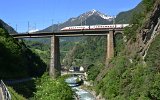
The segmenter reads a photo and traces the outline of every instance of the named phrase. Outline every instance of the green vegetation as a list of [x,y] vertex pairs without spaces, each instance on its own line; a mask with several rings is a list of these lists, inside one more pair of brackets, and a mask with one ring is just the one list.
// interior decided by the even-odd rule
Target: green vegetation
[[[49,77],[49,76],[46,72],[43,76],[37,79],[33,79],[29,81],[20,83],[11,84],[9,88],[9,90],[13,96],[13,97],[13,100],[25,100],[27,99],[23,99],[25,97],[26,98],[30,100],[52,100],[52,98],[55,98],[55,100],[72,100],[73,93],[71,89],[64,81],[68,76],[69,78],[69,75],[59,77],[59,78],[55,80]],[[18,94],[23,94],[24,97],[23,98],[22,97],[22,96]],[[10,87],[13,87],[13,89],[11,88],[10,90]],[[14,91],[15,89],[16,91],[16,92]],[[16,99],[14,99],[14,98],[18,98]]]
[[109,69],[103,80],[98,83],[95,88],[97,94],[100,93],[107,99],[112,100],[126,100],[124,99],[131,100],[159,100],[160,98],[160,86],[157,84],[160,84],[160,76],[159,72],[160,70],[159,65],[160,61],[159,56],[160,56],[159,52],[160,48],[159,44],[160,42],[160,35],[158,36],[157,36],[153,43],[152,43],[150,47],[147,55],[145,60],[147,64],[143,64],[143,61],[139,61],[137,62],[135,58],[134,60],[135,62],[134,63],[130,63],[127,57],[122,55],[115,57],[112,61],[110,65],[114,65],[113,67]]
[[88,37],[84,38],[84,40],[79,42],[75,42],[74,45],[76,46],[72,47],[72,50],[70,50],[64,59],[64,65],[69,66],[73,65],[78,66],[86,66],[90,65],[94,63],[96,63],[97,59],[100,59],[97,61],[102,62],[104,62],[105,53],[106,43],[106,37],[102,36],[103,37],[99,36],[95,37],[97,36],[93,37]]
[[[115,37],[115,57],[109,62],[109,66],[106,75],[98,82],[95,81],[100,72],[107,68],[104,67],[106,47],[106,37],[97,36],[95,37],[86,37],[83,41],[67,42],[61,42],[60,49],[61,47],[61,60],[65,66],[73,66],[71,65],[79,66],[83,66],[87,67],[88,79],[93,81],[98,84],[95,84],[94,88],[98,95],[100,92],[106,100],[160,100],[160,69],[159,65],[160,61],[159,55],[160,47],[159,45],[160,41],[160,34],[151,45],[148,52],[144,63],[142,59],[136,53],[135,58],[131,58],[124,52],[128,49],[125,49],[125,45],[123,42],[123,38],[122,34],[117,34]],[[31,50],[27,48],[23,41],[18,41],[10,37],[7,31],[0,25],[0,66],[1,64],[0,77],[2,79],[15,79],[31,77],[37,77],[42,75],[46,69],[46,64],[49,64],[50,49],[48,45],[44,45],[43,43],[26,41],[27,45]],[[73,92],[69,86],[64,82],[64,77],[61,77],[55,80],[51,78],[46,74],[45,74],[35,82],[35,79],[28,82],[15,84],[11,85],[13,89],[9,87],[13,100],[25,100],[24,96],[25,97],[30,99],[37,100],[73,100]],[[127,37],[127,40],[131,40],[132,42],[136,42],[137,38],[137,33],[142,26],[145,20],[146,15],[153,9],[153,5],[156,0],[143,0],[137,7],[129,12],[127,17],[124,17],[125,15],[123,12],[120,19],[116,19],[118,23],[130,22],[131,26],[126,28],[124,33]],[[24,98],[13,91],[16,90],[19,94],[23,94]],[[124,18],[128,19],[124,21]],[[36,55],[40,55],[40,57]]]
[[115,22],[118,23],[122,24],[126,23],[127,24],[131,22],[132,18],[132,16],[136,13],[140,13],[144,12],[143,5],[142,1],[141,3],[140,3],[134,8],[128,11],[120,12],[116,17]]
[[[105,60],[106,53],[106,43],[107,41],[105,36],[94,36],[90,37],[87,37],[82,40],[84,41],[76,42],[69,43],[68,41],[65,45],[61,45],[63,46],[62,50],[63,50],[69,51],[67,54],[65,58],[64,59],[63,65],[68,66],[82,66],[86,67],[88,75],[88,80],[90,80],[94,81],[102,68],[103,68]],[[124,49],[123,37],[121,33],[117,33],[115,37],[115,55],[118,55],[118,51],[119,52]],[[70,52],[68,48],[73,48],[70,50]],[[66,49],[63,49],[64,48]]]
[[152,10],[154,4],[156,0],[143,0],[143,3],[146,13]]
[[12,100],[27,100],[27,99],[20,95],[15,92],[11,87],[7,87],[11,95]]
[[[100,69],[103,69],[105,65],[104,66],[105,57],[106,53],[105,55],[106,45],[106,37],[91,37],[93,38],[89,38],[83,48],[82,46],[83,49],[85,47],[85,51],[81,52],[85,54],[82,56],[87,56],[86,59],[91,59],[86,61],[90,61],[91,62],[87,62],[89,66],[88,66],[87,70],[88,68],[87,72],[88,76],[88,80],[90,80],[94,81],[99,73],[101,72],[99,71],[103,71]],[[124,49],[123,37],[121,33],[117,33],[115,36],[114,41],[115,39],[115,55],[121,55],[118,53]],[[81,53],[80,53],[76,55],[81,55]],[[83,59],[81,60],[86,60],[84,59]],[[89,48],[94,48],[92,49]],[[93,60],[92,58],[93,56]]]
[[[41,60],[42,59],[48,66],[50,62],[50,43],[46,42],[48,43],[46,43],[42,41],[38,40],[34,39],[36,40],[26,40],[24,41],[28,48],[30,48],[32,51],[33,52],[39,56],[40,56]],[[62,63],[64,61],[62,61],[66,55],[70,50],[71,49],[72,49],[74,45],[78,43],[77,41],[60,41],[60,59]]]
[[[38,76],[42,75],[44,71],[46,66],[39,57],[32,52],[27,48],[25,46],[23,42],[21,41],[19,42],[11,37],[9,35],[4,29],[0,28],[0,62],[1,67],[0,74],[0,78],[3,79],[8,79],[23,78],[33,76]],[[31,61],[33,62],[30,62]]]
[[35,83],[36,79],[34,79],[24,82],[19,83],[9,84],[9,86],[13,88],[17,93],[22,95],[26,98],[30,98],[34,96],[34,92],[36,92],[36,81]]
[[142,3],[141,11],[134,11],[132,14],[132,18],[131,16],[130,22],[131,26],[127,27],[126,27],[124,32],[127,37],[127,40],[131,40],[131,41],[135,42],[137,37],[136,36],[137,31],[138,33],[138,29],[140,29],[145,20],[145,18],[148,12],[149,12],[153,9],[153,5],[155,1],[156,0],[143,0]]
[[88,80],[96,81],[95,80],[97,76],[100,72],[104,65],[100,64],[98,65],[92,65],[88,66],[88,71],[87,69],[88,78],[87,76]]
[[120,52],[125,49],[125,46],[123,38],[123,34],[119,33],[117,33],[116,35],[115,33],[114,40],[115,45],[114,48],[115,52],[114,50],[115,56],[119,55]]
[[[126,51],[123,46],[117,49],[116,52],[119,54],[113,58],[109,64],[110,68],[108,68],[108,70],[106,74],[103,78],[99,83],[95,85],[94,89],[96,90],[97,94],[101,93],[105,99],[110,100],[159,100],[160,98],[160,86],[157,84],[160,84],[160,72],[159,74],[160,69],[159,65],[160,61],[159,56],[160,56],[159,52],[160,46],[159,47],[160,39],[160,35],[155,38],[155,39],[153,43],[151,44],[146,57],[145,62],[136,54],[134,58],[130,59],[130,55],[126,55],[125,51]],[[146,14],[152,10],[153,4],[156,1],[147,0],[143,0],[142,2],[145,9],[144,8],[145,13],[137,13],[133,16],[132,21],[133,25],[130,27],[126,28],[125,33],[126,36],[127,34],[127,38],[132,40],[132,41],[136,42],[136,38],[137,30],[141,27],[145,20]]]
[[37,100],[54,100],[52,99],[57,100],[73,100],[73,92],[69,86],[68,87],[67,83],[64,82],[64,78],[60,78],[56,80],[55,80],[51,78],[46,74],[44,74],[41,79],[40,78],[37,82],[37,93],[36,91],[34,99]]
[[132,100],[149,100],[154,98],[156,100],[160,99],[160,92],[158,91],[160,88],[158,84],[160,84],[160,74],[158,73],[153,73],[151,69],[147,66],[140,63],[138,64],[132,63],[132,64],[128,61],[126,57],[121,56],[113,59],[114,60],[110,63],[114,65],[114,67],[110,69],[109,69],[107,73],[103,79],[95,88],[97,93],[101,93],[106,99],[113,100],[125,100],[123,99]]
[[48,66],[50,62],[49,63],[50,59],[50,45],[49,44],[45,44],[41,42],[26,40],[24,41],[28,48],[30,48],[32,51],[33,52],[39,56],[40,56],[41,60],[42,59]]
[[[60,42],[60,58],[62,63],[64,62],[61,60],[66,59],[68,58],[65,58],[67,54],[73,47],[77,42],[75,41],[64,41]],[[68,62],[70,61],[66,62],[63,63],[67,63],[64,65],[66,65],[70,64]]]
[[160,49],[159,42],[160,44],[160,35],[158,36],[157,36],[153,43],[151,45],[149,49],[148,53],[146,57],[146,63],[148,64],[143,64],[143,60],[137,61],[136,58],[132,60],[135,62],[131,63],[128,59],[127,56],[126,56],[122,53],[114,58],[111,62],[110,65],[113,65],[112,68],[108,69],[108,71],[104,78],[96,85],[95,89],[98,95],[100,93],[106,98],[104,99],[115,100],[159,100],[160,98],[160,86],[157,84],[160,84],[160,76],[159,72],[160,70],[159,65],[160,61],[159,57],[160,55],[158,50]]
[[160,44],[159,46],[160,42],[160,35],[158,35],[152,43],[150,47],[146,56],[145,60],[148,66],[150,66],[151,70],[154,72],[160,72],[160,53],[159,55],[160,49]]
[[127,40],[131,39],[134,43],[135,42],[137,37],[136,36],[136,30],[142,26],[143,21],[145,17],[144,15],[146,14],[140,13],[134,13],[134,14],[131,21],[131,26],[130,27],[126,27],[124,32],[127,37]]
[[152,10],[153,6],[153,5],[156,0],[142,0],[142,2],[140,3],[134,8],[128,11],[120,12],[116,17],[115,22],[118,23],[122,23],[120,24],[124,23],[122,24],[126,23],[129,24],[127,23],[132,23],[132,17],[136,14],[140,14],[144,13],[144,15],[150,11]]
[[[11,37],[6,29],[4,29],[3,25],[0,24],[0,67],[0,79],[5,80],[3,81],[12,80],[18,80],[31,77],[38,77],[42,75],[46,69],[46,64],[41,60],[39,56],[38,56],[33,52],[29,49],[28,49],[22,40],[18,40],[14,39]],[[20,97],[12,90],[14,89],[17,92],[25,97],[29,98],[29,97],[33,96],[33,92],[35,91],[35,86],[36,88],[34,81],[28,81],[28,82],[12,84],[7,84],[7,85],[12,87],[13,89],[10,89],[11,92],[13,92],[13,98],[15,98],[15,100],[22,100],[24,99]],[[19,99],[16,99],[17,98]]]

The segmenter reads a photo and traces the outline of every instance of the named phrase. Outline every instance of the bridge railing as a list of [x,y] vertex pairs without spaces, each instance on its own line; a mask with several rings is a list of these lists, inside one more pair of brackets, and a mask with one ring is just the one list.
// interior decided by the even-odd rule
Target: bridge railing
[[5,100],[11,100],[11,96],[6,86],[2,80],[1,80],[0,84],[1,84],[2,91],[4,99]]

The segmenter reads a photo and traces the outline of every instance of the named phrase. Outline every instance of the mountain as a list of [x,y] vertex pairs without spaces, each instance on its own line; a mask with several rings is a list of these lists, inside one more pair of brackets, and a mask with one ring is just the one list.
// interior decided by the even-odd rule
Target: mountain
[[122,24],[126,23],[130,23],[130,22],[132,18],[133,14],[138,13],[144,12],[143,11],[143,6],[142,2],[140,3],[136,6],[136,7],[132,9],[127,11],[121,12],[117,15],[115,21],[117,23],[121,23],[119,24],[124,23]]
[[2,20],[0,18],[0,27],[4,27],[6,29],[9,34],[13,34],[17,33],[12,27],[7,24]]
[[103,24],[109,24],[113,23],[112,20],[113,22],[113,17],[109,16],[106,15],[98,11],[94,10],[90,11],[89,11],[85,13],[84,13],[77,17],[68,19],[66,22],[59,24],[55,24],[46,28],[43,30],[40,31],[44,32],[48,32],[55,31],[59,30],[64,27],[71,26],[87,25]]
[[[106,38],[97,36],[98,37],[94,36],[95,37],[87,37],[83,39],[82,40],[84,41],[80,41],[79,44],[75,44],[75,45],[72,49],[70,46],[71,49],[66,55],[63,59],[65,62],[66,66],[70,65],[72,63],[70,59],[78,59],[76,58],[83,60],[80,62],[76,62],[76,64],[81,64],[81,65],[85,63],[84,60],[84,58],[86,62],[87,60],[87,64],[91,64],[98,62],[103,62],[103,60],[101,60],[105,58],[105,48],[101,48],[106,46],[105,44],[106,42]],[[130,10],[124,12],[120,12],[116,17],[115,22],[118,23],[130,23],[130,22],[133,17],[132,17],[134,13],[139,13],[143,11],[143,5],[141,1],[135,8],[134,8]],[[88,20],[92,19],[93,21],[92,16],[97,16],[97,21],[95,22],[100,22],[98,18],[105,19],[108,21],[112,21],[110,23],[114,22],[113,21],[113,17],[108,16],[104,14],[94,10],[91,11],[86,13],[85,13],[74,19],[74,18],[69,19],[71,20],[75,20],[81,17],[89,18]],[[118,38],[122,36],[116,36],[115,39],[115,41],[119,47],[116,47],[116,43],[115,46],[115,54],[122,48],[121,44],[123,44],[121,40],[121,39]],[[65,47],[61,48],[63,51],[63,48],[68,48],[68,47],[62,44]],[[78,47],[74,49],[76,50],[71,50],[75,48],[74,47]],[[97,23],[92,22],[95,24]],[[100,60],[97,60],[98,59]]]
[[[71,18],[67,20],[67,21],[63,23],[57,24],[52,25],[44,29],[39,31],[40,32],[48,32],[57,31],[64,27],[71,26],[89,25],[102,24],[109,24],[113,23],[113,17],[107,15],[98,11],[93,9],[93,10],[86,12],[76,17]],[[63,37],[59,39],[61,39],[61,41],[77,41],[81,40],[81,37]],[[45,41],[45,43],[49,43],[50,39],[36,39],[41,42],[41,41]],[[31,40],[33,40],[32,38]]]

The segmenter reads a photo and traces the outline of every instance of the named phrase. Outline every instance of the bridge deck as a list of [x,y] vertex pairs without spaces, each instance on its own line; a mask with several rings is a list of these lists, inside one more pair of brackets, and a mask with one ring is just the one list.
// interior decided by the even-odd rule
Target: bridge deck
[[99,35],[97,36],[102,35],[106,35],[110,32],[109,31],[113,30],[111,31],[115,30],[116,31],[121,31],[124,29],[105,29],[101,30],[86,30],[72,31],[66,31],[52,32],[40,32],[28,33],[14,34],[9,34],[15,38],[41,38],[45,37],[44,38],[48,37],[48,38],[54,35],[60,37],[76,36],[94,36]]

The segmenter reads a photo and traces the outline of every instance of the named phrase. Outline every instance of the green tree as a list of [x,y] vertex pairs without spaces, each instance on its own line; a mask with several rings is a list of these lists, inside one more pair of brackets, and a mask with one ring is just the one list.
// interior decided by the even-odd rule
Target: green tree
[[146,13],[150,11],[153,7],[153,5],[156,0],[143,0],[143,3]]
[[65,80],[61,78],[57,80],[51,78],[46,74],[44,75],[43,75],[41,79],[37,82],[37,92],[35,94],[35,100],[73,100],[73,92],[69,86],[67,85],[68,84],[63,81]]

